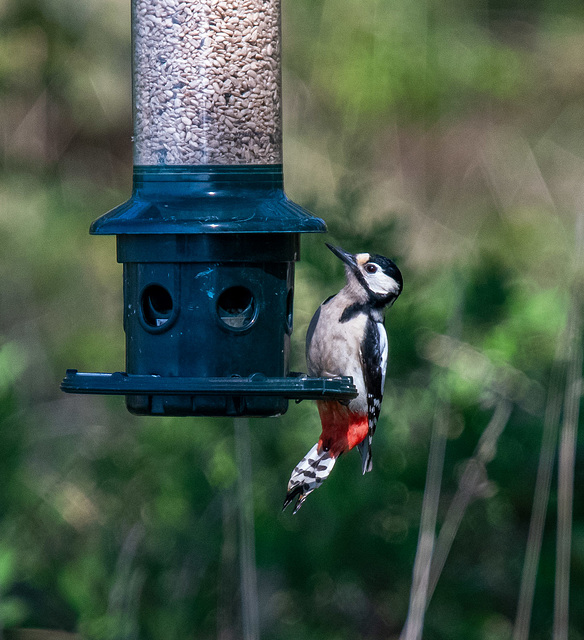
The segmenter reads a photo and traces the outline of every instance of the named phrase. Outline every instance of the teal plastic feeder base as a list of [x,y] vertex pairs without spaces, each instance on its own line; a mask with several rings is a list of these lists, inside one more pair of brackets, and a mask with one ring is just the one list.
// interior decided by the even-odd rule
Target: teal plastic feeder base
[[349,379],[319,381],[289,376],[289,352],[293,318],[294,262],[299,259],[300,233],[326,231],[325,223],[288,199],[283,190],[282,165],[215,166],[181,166],[135,167],[133,197],[92,223],[91,234],[116,234],[118,261],[124,265],[124,328],[126,336],[126,374],[85,374],[69,371],[62,385],[64,391],[76,393],[111,393],[125,395],[129,411],[144,415],[277,415],[286,412],[289,400],[313,397],[346,400],[354,391]]

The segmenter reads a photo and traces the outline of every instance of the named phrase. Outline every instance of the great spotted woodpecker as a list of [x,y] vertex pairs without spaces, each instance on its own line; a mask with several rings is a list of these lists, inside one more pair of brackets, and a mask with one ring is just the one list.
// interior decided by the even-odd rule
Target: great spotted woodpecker
[[344,452],[358,446],[362,459],[363,474],[371,470],[371,443],[380,411],[387,365],[388,343],[383,321],[385,309],[393,304],[402,291],[403,282],[401,273],[393,261],[383,256],[366,253],[351,254],[338,247],[327,244],[328,248],[345,263],[347,283],[340,292],[324,301],[313,316],[308,329],[306,341],[306,357],[309,376],[328,377],[351,376],[359,395],[345,404],[338,401],[316,401],[323,427],[319,440],[293,470],[288,485],[284,510],[296,496],[295,514],[310,493],[321,485],[330,473],[338,457]]

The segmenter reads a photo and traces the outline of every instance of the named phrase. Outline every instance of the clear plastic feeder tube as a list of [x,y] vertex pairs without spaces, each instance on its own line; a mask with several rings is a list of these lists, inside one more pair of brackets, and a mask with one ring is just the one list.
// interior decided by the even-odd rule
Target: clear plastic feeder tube
[[134,164],[139,166],[166,165],[217,165],[282,164],[282,148],[280,37],[280,0],[133,0],[133,34],[134,144]]

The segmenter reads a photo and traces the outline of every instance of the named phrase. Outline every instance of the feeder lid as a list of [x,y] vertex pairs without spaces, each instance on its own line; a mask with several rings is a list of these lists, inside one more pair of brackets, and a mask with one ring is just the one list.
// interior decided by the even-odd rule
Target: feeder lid
[[282,165],[256,165],[228,166],[214,165],[210,166],[146,166],[134,167],[133,191],[131,198],[93,222],[89,231],[96,235],[143,234],[275,233],[326,232],[325,222],[288,199],[283,189]]

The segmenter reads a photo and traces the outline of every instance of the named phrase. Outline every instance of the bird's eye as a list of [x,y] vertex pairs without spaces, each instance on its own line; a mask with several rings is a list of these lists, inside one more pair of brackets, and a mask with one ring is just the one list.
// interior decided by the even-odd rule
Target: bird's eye
[[377,265],[370,263],[366,265],[365,266],[365,271],[370,274],[372,274],[376,273],[378,269]]

